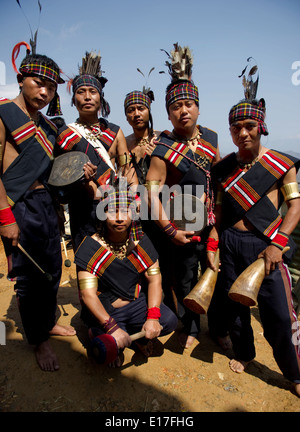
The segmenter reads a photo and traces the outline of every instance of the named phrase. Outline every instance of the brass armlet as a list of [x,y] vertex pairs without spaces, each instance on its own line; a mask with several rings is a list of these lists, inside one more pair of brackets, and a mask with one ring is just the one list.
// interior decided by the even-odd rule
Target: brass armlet
[[151,181],[146,181],[145,186],[146,189],[154,192],[158,192],[159,190],[160,185],[160,181],[156,180],[149,180]]
[[298,184],[297,182],[292,182],[294,183],[284,184],[280,189],[283,195],[284,199],[285,202],[296,198],[299,198],[300,196]]
[[126,153],[122,155],[119,155],[118,158],[118,163],[120,167],[121,167],[127,164],[132,160],[132,156],[130,154],[126,154]]
[[152,276],[158,274],[160,274],[161,273],[160,268],[161,267],[156,267],[152,269],[148,268],[150,269],[147,269],[147,274],[148,276]]
[[98,280],[95,276],[95,278],[88,278],[80,279],[78,280],[79,290],[82,291],[86,289],[90,289],[93,288],[97,290],[98,286]]

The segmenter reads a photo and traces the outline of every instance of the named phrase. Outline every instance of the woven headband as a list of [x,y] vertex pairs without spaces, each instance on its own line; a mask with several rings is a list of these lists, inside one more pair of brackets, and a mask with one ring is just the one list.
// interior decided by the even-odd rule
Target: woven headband
[[187,99],[194,100],[197,105],[199,106],[199,99],[198,88],[191,82],[181,82],[183,83],[178,83],[173,85],[168,91],[166,95],[166,105],[167,109],[172,104],[179,100]]
[[[47,79],[57,84],[61,84],[65,82],[60,76],[59,71],[50,67],[37,62],[29,63],[24,64],[19,68],[19,72],[24,76],[28,75],[32,75],[40,77],[43,79]],[[55,95],[49,105],[46,115],[51,117],[56,116],[62,115],[59,96],[57,92],[55,92]]]
[[[133,220],[137,219],[136,206],[136,198],[134,194],[130,190],[126,189],[116,189],[110,185],[105,186],[101,186],[102,191],[104,196],[99,200],[105,202],[105,210],[111,210],[116,211],[117,209],[125,211],[131,210],[131,219]],[[97,212],[98,219],[102,220],[101,214]]]
[[147,95],[140,91],[132,91],[126,95],[124,102],[124,106],[125,112],[129,106],[134,104],[138,104],[145,105],[150,111],[151,101],[151,100]]
[[229,123],[230,125],[234,122],[246,119],[252,119],[258,121],[258,132],[263,135],[268,135],[267,125],[264,123],[265,118],[265,111],[264,107],[260,102],[260,106],[256,106],[248,102],[242,102],[232,107],[229,113]]
[[74,94],[77,90],[77,89],[83,86],[89,86],[97,89],[100,95],[102,95],[102,86],[99,80],[95,77],[91,75],[85,74],[77,76],[74,79],[72,83],[73,91]]

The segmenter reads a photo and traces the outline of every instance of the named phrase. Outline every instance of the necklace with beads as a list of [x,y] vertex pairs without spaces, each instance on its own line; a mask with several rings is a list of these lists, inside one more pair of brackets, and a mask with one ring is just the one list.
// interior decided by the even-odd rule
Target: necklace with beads
[[263,148],[259,153],[257,157],[250,162],[246,163],[241,161],[240,158],[239,154],[238,153],[236,157],[240,168],[243,169],[247,169],[247,170],[254,166],[259,159],[260,156],[263,150]]
[[98,122],[91,124],[83,123],[78,120],[76,120],[75,124],[86,128],[88,131],[86,134],[88,139],[95,142],[97,141],[103,136],[99,122]]
[[[201,167],[205,167],[209,161],[209,160],[202,148],[198,145],[201,141],[201,133],[199,132],[193,137],[189,139],[183,139],[178,136],[173,132],[172,134],[174,138],[180,140],[178,141],[188,146],[193,153],[193,157],[198,169]],[[197,145],[196,152],[192,149]],[[197,153],[197,150],[200,150],[202,154]]]
[[136,138],[136,145],[140,147],[144,146],[145,145],[149,144],[150,140],[149,142],[149,137],[144,137],[140,138]]
[[130,241],[129,237],[125,242],[115,242],[107,241],[104,236],[99,235],[99,239],[104,246],[118,258],[122,260],[126,257],[127,249]]

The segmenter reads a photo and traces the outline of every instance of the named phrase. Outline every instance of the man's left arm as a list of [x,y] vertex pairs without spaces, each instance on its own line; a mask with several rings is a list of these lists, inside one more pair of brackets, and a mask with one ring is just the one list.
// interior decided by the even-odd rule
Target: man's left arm
[[266,269],[266,276],[275,269],[277,264],[282,261],[282,252],[290,236],[300,221],[300,196],[296,176],[296,170],[293,166],[282,179],[281,191],[289,190],[290,185],[293,185],[294,193],[290,194],[284,194],[285,201],[287,208],[287,212],[276,236],[271,243],[258,257],[262,257],[265,259]]

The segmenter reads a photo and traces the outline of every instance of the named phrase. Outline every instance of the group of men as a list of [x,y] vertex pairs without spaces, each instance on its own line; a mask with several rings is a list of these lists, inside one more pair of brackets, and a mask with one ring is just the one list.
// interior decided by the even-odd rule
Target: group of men
[[[109,107],[103,91],[106,81],[98,67],[88,70],[88,52],[83,66],[72,81],[72,101],[79,114],[76,122],[58,127],[50,118],[61,115],[57,87],[63,82],[57,63],[45,56],[28,54],[22,62],[17,77],[21,93],[13,100],[0,99],[0,142],[2,149],[2,162],[0,186],[0,232],[8,260],[9,278],[15,281],[15,289],[24,330],[29,343],[35,346],[37,361],[42,370],[53,371],[59,368],[58,360],[49,342],[51,334],[75,335],[74,329],[56,324],[57,293],[61,274],[61,236],[57,216],[57,200],[47,182],[55,156],[74,151],[86,153],[90,161],[83,168],[84,178],[69,203],[71,229],[82,309],[82,319],[88,325],[91,341],[100,334],[111,334],[115,339],[120,352],[132,343],[130,334],[142,329],[145,335],[136,345],[147,355],[151,354],[151,339],[176,331],[179,319],[182,325],[178,341],[183,348],[191,347],[200,332],[200,316],[185,306],[183,300],[197,282],[200,262],[202,273],[208,265],[214,270],[214,255],[219,248],[222,264],[208,317],[210,333],[225,348],[232,346],[234,356],[229,367],[239,374],[255,356],[250,308],[233,301],[227,295],[230,287],[243,270],[261,256],[265,261],[266,274],[258,296],[258,304],[265,337],[273,349],[275,359],[284,376],[293,383],[296,393],[300,396],[300,366],[299,345],[293,343],[297,319],[292,305],[291,286],[287,265],[293,251],[291,235],[300,220],[300,197],[296,176],[300,161],[292,156],[265,148],[261,142],[261,135],[267,135],[265,101],[244,98],[229,111],[229,128],[237,151],[221,159],[217,133],[198,124],[199,108],[198,88],[191,79],[191,68],[179,76],[172,68],[170,85],[166,88],[166,108],[173,130],[160,132],[154,130],[151,112],[152,92],[134,90],[126,96],[124,102],[125,116],[134,132],[126,138],[120,127],[108,121]],[[208,222],[199,236],[178,227],[166,217],[159,192],[164,185],[195,188],[201,184],[203,193],[198,197],[205,207]],[[140,221],[133,216],[134,189],[140,184],[148,188],[149,204],[157,211],[155,220]],[[20,245],[34,258],[51,278],[47,278],[28,259]],[[98,220],[97,208],[106,199],[105,220]],[[175,45],[175,53],[186,60],[187,50]],[[279,210],[284,200],[287,206],[287,212],[283,220]],[[131,191],[122,189],[122,179],[126,178]],[[50,103],[47,117],[39,112]],[[112,366],[121,366],[120,354]],[[283,250],[288,244],[290,249],[283,257]]]

